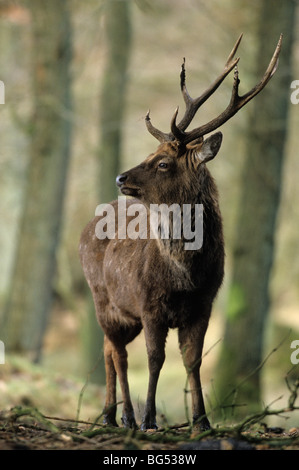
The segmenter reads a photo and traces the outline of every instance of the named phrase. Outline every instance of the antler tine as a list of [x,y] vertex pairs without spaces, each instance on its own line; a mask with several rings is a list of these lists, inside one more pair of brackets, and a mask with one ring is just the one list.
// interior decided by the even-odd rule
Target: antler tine
[[234,58],[235,55],[244,34],[241,34],[235,44],[231,52],[228,57],[223,71],[204,93],[196,99],[192,99],[188,92],[186,85],[185,58],[182,65],[181,76],[180,74],[181,82],[181,89],[186,106],[186,110],[184,116],[180,122],[177,127],[182,131],[183,131],[188,127],[200,106],[213,94],[233,68],[238,64],[239,58]]
[[[180,132],[180,138],[186,144],[200,137],[201,137],[218,128],[233,116],[246,104],[258,94],[266,85],[274,74],[277,68],[282,43],[283,35],[281,34],[277,45],[273,55],[264,75],[259,83],[253,87],[250,91],[239,97],[238,91],[240,80],[239,80],[237,67],[235,67],[234,80],[231,98],[229,105],[219,116],[208,123],[188,133],[184,133]],[[173,128],[175,129],[176,125],[174,116]]]
[[230,63],[234,58],[236,52],[242,39],[243,35],[243,33],[241,33],[232,50],[228,57],[227,61],[225,65],[225,67],[228,67]]
[[148,109],[148,111],[145,118],[145,122],[148,130],[155,138],[159,140],[160,144],[161,143],[173,140],[173,136],[172,135],[168,133],[164,133],[152,125],[150,118],[150,112]]
[[245,102],[241,105],[243,106],[251,99],[255,96],[265,87],[268,82],[272,77],[276,71],[278,66],[279,58],[279,56],[281,48],[283,36],[283,34],[281,34],[277,45],[273,55],[266,71],[260,82],[247,93],[243,95],[240,99],[241,99]]

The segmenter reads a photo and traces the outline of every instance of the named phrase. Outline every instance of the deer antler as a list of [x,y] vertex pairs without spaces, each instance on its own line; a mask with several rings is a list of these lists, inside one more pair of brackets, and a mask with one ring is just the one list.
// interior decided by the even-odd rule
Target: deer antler
[[[164,133],[152,126],[148,112],[146,116],[146,124],[149,132],[161,142],[170,141],[175,139],[185,145],[205,135],[219,127],[233,116],[246,104],[264,88],[275,72],[277,68],[279,54],[281,49],[282,39],[281,35],[269,65],[261,81],[246,94],[239,96],[238,91],[240,81],[238,74],[237,66],[239,59],[234,57],[242,38],[241,34],[231,52],[228,58],[222,73],[201,96],[195,99],[191,98],[186,88],[185,71],[185,59],[183,63],[181,73],[181,89],[186,106],[185,114],[179,124],[175,124],[178,112],[177,108],[171,122],[171,133]],[[191,122],[200,106],[213,94],[233,68],[235,68],[233,85],[231,99],[228,106],[218,117],[203,125],[189,132],[185,132],[185,130]]]
[[240,58],[234,58],[236,52],[243,36],[243,34],[241,34],[238,39],[233,48],[228,58],[223,71],[221,74],[201,96],[196,99],[192,99],[189,94],[186,87],[185,58],[182,65],[181,76],[180,74],[181,82],[181,89],[186,106],[185,114],[178,126],[179,130],[185,130],[191,122],[197,111],[202,104],[213,94],[223,81],[225,78],[237,64]]

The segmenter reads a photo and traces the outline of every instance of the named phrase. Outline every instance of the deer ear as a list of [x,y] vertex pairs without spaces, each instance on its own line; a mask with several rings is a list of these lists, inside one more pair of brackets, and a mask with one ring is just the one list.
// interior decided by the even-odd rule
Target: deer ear
[[214,158],[217,154],[220,148],[222,141],[222,134],[221,132],[217,132],[205,140],[201,145],[194,148],[194,152],[195,156],[199,163],[205,163]]

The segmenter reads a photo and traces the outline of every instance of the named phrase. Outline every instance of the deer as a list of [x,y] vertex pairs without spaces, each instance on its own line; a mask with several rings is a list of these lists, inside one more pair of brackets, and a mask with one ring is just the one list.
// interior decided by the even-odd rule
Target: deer
[[[114,210],[115,237],[100,238],[96,234],[96,227],[103,215],[95,215],[82,232],[79,251],[82,268],[93,297],[97,319],[104,333],[103,351],[106,377],[106,397],[103,411],[104,423],[109,426],[118,426],[116,419],[117,406],[116,385],[118,377],[122,396],[122,426],[129,428],[138,428],[130,395],[128,379],[128,356],[126,347],[143,329],[148,361],[148,388],[140,430],[158,429],[156,417],[156,392],[159,375],[165,359],[165,345],[169,329],[177,329],[179,346],[188,378],[192,404],[192,427],[201,431],[210,429],[210,422],[205,409],[200,374],[204,341],[214,301],[223,282],[225,253],[222,218],[219,206],[218,188],[206,164],[217,156],[222,142],[222,133],[218,131],[204,138],[230,119],[255,96],[262,91],[276,71],[282,42],[281,35],[269,64],[260,82],[244,95],[239,95],[239,79],[237,50],[242,38],[241,33],[228,57],[222,72],[214,82],[197,98],[192,98],[186,87],[185,58],[182,65],[180,77],[181,92],[185,103],[185,113],[178,123],[178,107],[175,111],[170,124],[170,132],[164,132],[153,126],[148,110],[145,119],[146,126],[151,135],[159,141],[158,148],[141,163],[116,177],[116,184],[124,198],[128,214],[131,206],[136,203],[141,204],[150,220],[150,208],[152,204],[177,205],[190,207],[192,227],[195,226],[196,206],[202,204],[203,241],[199,249],[185,249],[184,237],[172,237],[173,229],[169,229],[169,238],[161,236],[164,220],[160,216],[156,236],[149,236],[137,237],[118,237],[118,201],[112,201],[110,205]],[[192,130],[186,131],[198,110],[217,89],[232,70],[234,70],[231,97],[226,109],[214,119]],[[132,214],[127,216],[126,224],[133,220]]]

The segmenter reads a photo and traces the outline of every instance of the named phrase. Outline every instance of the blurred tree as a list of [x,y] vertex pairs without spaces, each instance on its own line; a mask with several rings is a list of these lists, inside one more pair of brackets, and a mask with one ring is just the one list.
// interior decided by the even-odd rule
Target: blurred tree
[[34,360],[38,360],[41,354],[43,338],[51,306],[53,284],[56,262],[55,256],[59,238],[63,209],[63,204],[70,151],[71,124],[70,120],[71,100],[70,86],[71,28],[67,0],[53,0],[49,2],[41,2],[37,0],[32,0],[27,3],[31,15],[32,29],[32,79],[33,109],[31,125],[30,161],[28,170],[27,183],[19,230],[19,237],[10,289],[10,293],[4,315],[4,323],[1,330],[1,337],[5,343],[7,351],[29,352]]
[[[293,39],[295,20],[295,2],[278,2],[274,0],[263,0],[259,5],[257,36],[258,51],[256,61],[256,81],[261,78],[266,66],[265,61],[269,61],[281,32],[284,36],[278,70],[268,86],[253,102],[246,138],[247,142],[243,176],[240,182],[242,189],[233,253],[233,270],[228,303],[224,341],[216,373],[216,391],[219,402],[223,405],[235,403],[249,405],[234,410],[241,415],[257,409],[261,403],[261,372],[258,368],[262,361],[264,332],[265,323],[269,309],[269,281],[274,254],[275,226],[279,204],[283,165],[288,123],[288,110],[290,102],[291,65]],[[243,386],[233,393],[239,383],[248,377]]]
[[127,80],[127,73],[130,56],[131,46],[131,1],[109,0],[105,2],[105,29],[107,44],[107,60],[104,74],[101,94],[100,113],[100,146],[99,155],[100,169],[99,192],[99,199],[101,203],[108,202],[114,199],[117,195],[115,180],[120,168],[123,120],[125,109],[125,104]]
[[[107,49],[107,54],[101,93],[100,108],[100,136],[99,159],[99,199],[100,203],[109,202],[117,197],[117,189],[115,181],[116,177],[119,173],[122,149],[122,134],[127,82],[127,73],[131,49],[131,0],[109,0],[104,3],[104,11],[105,33]],[[90,368],[94,370],[90,380],[101,383],[105,382],[104,361],[99,361],[99,356],[102,350],[103,340],[103,334],[96,321],[92,300],[90,305],[87,322],[84,327],[86,346]],[[98,367],[93,369],[97,363]]]
[[1,116],[0,139],[1,143],[0,158],[0,190],[1,212],[0,237],[0,257],[1,261],[0,280],[0,324],[10,279],[12,260],[16,243],[17,220],[19,220],[20,204],[23,196],[24,182],[24,173],[26,169],[28,160],[28,136],[26,125],[28,121],[30,101],[29,94],[28,65],[30,48],[28,43],[30,23],[29,14],[26,8],[7,1],[0,3],[0,62],[1,78],[5,85],[5,105],[0,106]]

